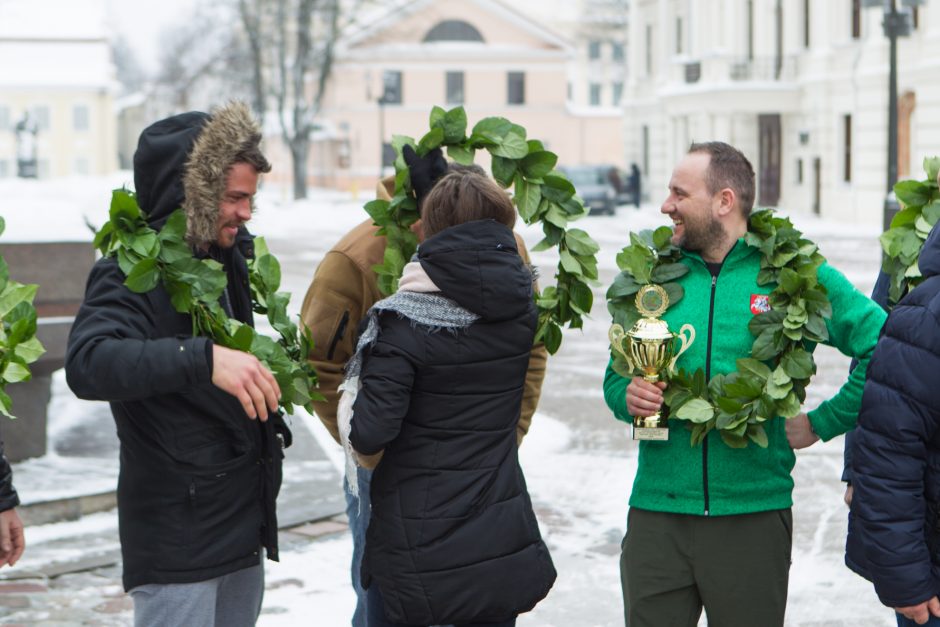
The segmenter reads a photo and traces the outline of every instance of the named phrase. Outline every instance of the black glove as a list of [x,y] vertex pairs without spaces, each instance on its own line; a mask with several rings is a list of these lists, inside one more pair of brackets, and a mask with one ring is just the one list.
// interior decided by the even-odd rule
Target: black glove
[[406,143],[402,150],[402,155],[409,169],[411,184],[420,209],[423,200],[433,187],[436,182],[448,172],[448,164],[440,148],[436,148],[428,153],[423,157],[419,157],[412,147]]

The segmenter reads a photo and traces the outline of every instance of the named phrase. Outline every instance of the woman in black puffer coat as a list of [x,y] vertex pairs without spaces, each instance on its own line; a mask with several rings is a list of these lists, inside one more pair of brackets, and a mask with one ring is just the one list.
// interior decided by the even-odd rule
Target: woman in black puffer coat
[[549,592],[556,575],[547,547],[542,541],[518,459],[516,432],[530,352],[538,319],[532,295],[533,276],[518,254],[511,229],[516,213],[506,194],[486,177],[468,171],[445,175],[424,200],[422,221],[425,237],[415,261],[407,266],[397,294],[373,307],[374,334],[364,330],[358,349],[362,359],[358,390],[348,428],[350,444],[362,454],[385,453],[374,472],[371,491],[372,513],[362,570],[364,586],[368,588],[370,625],[492,624],[513,625],[518,614],[532,609]]
[[[873,582],[880,601],[899,612],[898,625],[913,625],[912,617],[926,619],[930,611],[940,613],[940,429],[940,253],[940,229],[934,228],[924,245],[918,261],[924,281],[900,301],[888,317],[868,369],[852,457],[854,495],[851,504],[846,563],[852,569]],[[940,626],[940,616],[935,613],[928,624]]]

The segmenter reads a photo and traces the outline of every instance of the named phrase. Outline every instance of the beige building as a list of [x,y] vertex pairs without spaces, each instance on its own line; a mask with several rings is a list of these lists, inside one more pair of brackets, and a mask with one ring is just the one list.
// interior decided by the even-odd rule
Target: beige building
[[[888,41],[882,30],[883,2],[866,9],[863,0],[634,0],[630,18],[629,76],[625,97],[627,158],[641,164],[653,202],[661,201],[672,167],[692,141],[725,140],[741,148],[753,162],[758,175],[758,204],[821,214],[827,218],[880,225],[887,188]],[[923,156],[940,154],[940,90],[937,86],[936,60],[940,57],[940,0],[929,0],[913,11],[898,0],[896,6],[910,12],[912,31],[898,46],[899,138],[898,162],[900,176],[923,177],[921,166]]]
[[623,111],[608,100],[603,107],[572,98],[570,65],[578,57],[569,40],[497,0],[415,0],[405,3],[342,42],[318,120],[321,124],[310,158],[311,181],[318,185],[337,187],[371,185],[382,172],[389,172],[391,136],[399,134],[420,138],[428,129],[428,116],[434,105],[448,109],[463,104],[471,125],[488,116],[501,116],[526,128],[530,139],[538,139],[559,156],[559,165],[611,163],[623,167]]
[[[117,169],[116,126],[113,104],[114,75],[105,25],[103,4],[98,0],[75,2],[67,0],[6,0],[0,3],[0,97],[0,178],[16,176],[18,157],[35,153],[39,178],[107,174]],[[30,122],[25,125],[30,131],[15,134],[15,127],[28,115]]]

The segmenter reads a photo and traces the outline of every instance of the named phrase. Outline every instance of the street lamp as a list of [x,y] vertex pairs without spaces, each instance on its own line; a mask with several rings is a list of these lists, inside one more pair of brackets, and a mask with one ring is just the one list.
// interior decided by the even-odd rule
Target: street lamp
[[898,9],[897,0],[863,0],[863,7],[882,6],[884,14],[883,29],[889,41],[888,127],[887,176],[887,188],[883,212],[883,229],[887,231],[893,218],[900,208],[893,189],[898,179],[898,166],[897,157],[898,147],[897,126],[898,122],[897,67],[897,38],[910,36],[912,28],[912,8],[924,3],[924,0],[900,0],[903,9]]

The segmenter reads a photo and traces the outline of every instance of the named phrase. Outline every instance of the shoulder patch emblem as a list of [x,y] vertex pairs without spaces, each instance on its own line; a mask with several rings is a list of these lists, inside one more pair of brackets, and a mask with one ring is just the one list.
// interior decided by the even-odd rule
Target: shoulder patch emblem
[[771,308],[769,300],[769,295],[765,294],[752,294],[750,300],[750,309],[753,314],[757,315],[763,313],[769,312]]

